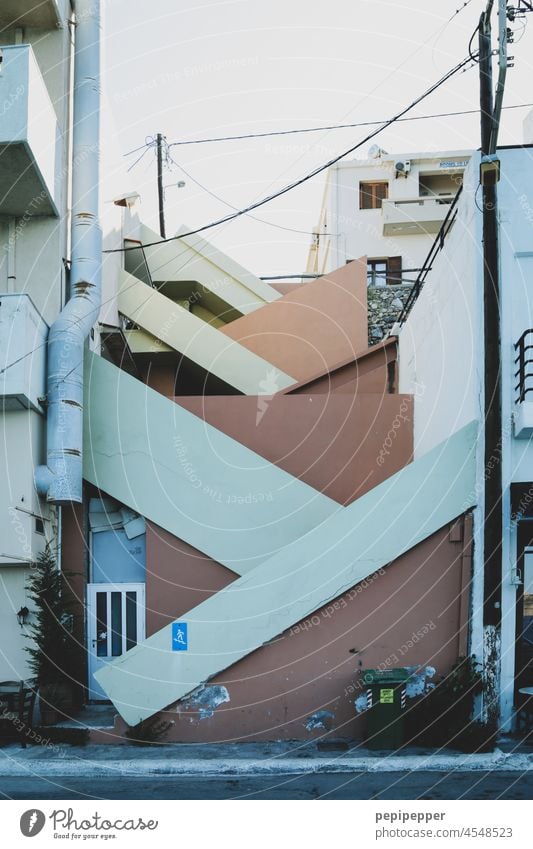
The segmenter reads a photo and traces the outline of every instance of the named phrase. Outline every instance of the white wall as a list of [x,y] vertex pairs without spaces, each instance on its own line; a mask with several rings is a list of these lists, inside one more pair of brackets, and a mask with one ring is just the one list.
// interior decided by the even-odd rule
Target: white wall
[[[478,159],[477,155],[465,175],[465,192],[459,206],[459,217],[447,242],[445,252],[438,256],[426,285],[400,335],[400,392],[415,392],[415,456],[420,455],[472,418],[484,419],[483,382],[483,282],[481,214],[474,201],[480,202],[478,187]],[[516,530],[511,521],[509,493],[511,481],[533,482],[533,441],[513,438],[512,420],[515,407],[515,343],[525,329],[533,327],[533,149],[500,149],[501,179],[497,189],[500,230],[501,337],[502,357],[502,442],[494,460],[501,463],[503,494],[501,675],[501,713],[503,730],[510,730],[513,704],[516,597],[513,575],[516,564]],[[472,602],[473,630],[473,649],[480,655],[481,637],[483,502],[484,482],[487,471],[484,460],[483,434],[480,430],[476,492],[478,503],[475,516],[474,577]]]
[[513,481],[533,481],[533,445],[530,441],[512,438],[512,416],[515,404],[514,373],[516,369],[514,344],[526,329],[533,327],[533,149],[501,150],[501,180],[499,186],[500,241],[502,304],[502,426],[511,446],[511,461],[508,474]]
[[[60,214],[58,218],[22,216],[11,223],[11,243],[9,222],[4,221],[0,227],[0,295],[7,291],[28,293],[42,316],[49,326],[59,313],[66,295],[63,261],[68,255],[69,116],[71,32],[66,24],[62,29],[46,32],[28,29],[22,33],[22,42],[31,44],[58,120],[60,139],[49,138],[50,149],[57,144],[55,168],[56,189],[55,200]],[[15,614],[20,607],[28,604],[25,588],[28,565],[44,547],[46,538],[52,540],[55,533],[56,511],[38,500],[34,487],[34,467],[44,461],[45,418],[36,411],[8,411],[0,416],[0,581],[0,680],[25,678],[28,674],[24,639]],[[15,279],[8,282],[8,255],[10,247],[14,249]],[[15,31],[0,32],[0,45],[15,44]],[[46,537],[36,532],[35,517],[44,517]],[[71,7],[66,0],[60,0],[65,19]],[[0,368],[4,368],[9,362],[0,362]]]
[[477,178],[477,164],[473,161],[465,174],[465,189],[458,205],[458,216],[446,242],[445,249],[437,257],[424,287],[400,333],[400,392],[416,394],[414,435],[415,456],[419,456],[472,420],[483,418],[478,388],[483,377],[482,349],[479,343],[482,317],[480,248],[481,242],[481,217],[473,201]]
[[28,575],[28,569],[21,566],[15,567],[0,567],[0,680],[25,680],[30,676],[27,664],[27,654],[23,648],[28,645],[28,640],[24,637],[23,632],[17,621],[16,612],[23,606],[30,606],[25,587]]
[[523,140],[524,144],[533,144],[533,110],[530,110],[526,116],[523,122]]
[[[416,268],[421,267],[434,237],[422,234],[396,235],[392,237],[383,236],[383,222],[381,210],[359,210],[359,182],[370,180],[387,180],[389,184],[389,198],[399,200],[419,197],[419,173],[447,174],[460,173],[461,169],[442,169],[441,162],[468,159],[469,154],[462,151],[431,155],[405,154],[387,155],[377,159],[345,161],[332,168],[328,176],[328,189],[324,201],[327,207],[328,231],[332,236],[322,239],[321,256],[325,252],[327,241],[331,243],[326,269],[331,270],[344,264],[347,260],[364,256],[373,257],[402,256],[403,268]],[[396,177],[395,161],[410,159],[411,169],[407,177]]]
[[34,486],[34,469],[42,460],[44,453],[44,432],[42,416],[38,412],[21,410],[6,412],[0,419],[0,472],[2,483],[0,490],[0,565],[18,562],[31,562],[44,547],[46,538],[35,530],[35,517],[44,518],[46,535],[50,540],[53,535],[52,521],[55,515],[53,509],[38,499]]
[[[50,147],[57,144],[55,201],[59,211],[59,218],[48,217],[38,218],[27,215],[14,220],[15,232],[16,281],[10,281],[10,291],[28,292],[45,321],[50,324],[59,312],[65,295],[65,274],[62,261],[67,255],[67,236],[68,218],[67,211],[68,189],[69,127],[70,56],[71,47],[69,27],[46,32],[26,28],[22,35],[23,43],[31,43],[41,73],[57,116],[60,139],[50,139]],[[7,267],[8,239],[8,226],[6,222],[0,231],[0,292],[8,292]],[[0,45],[15,44],[15,32],[11,30],[0,33]],[[68,4],[62,1],[61,5],[66,13]]]

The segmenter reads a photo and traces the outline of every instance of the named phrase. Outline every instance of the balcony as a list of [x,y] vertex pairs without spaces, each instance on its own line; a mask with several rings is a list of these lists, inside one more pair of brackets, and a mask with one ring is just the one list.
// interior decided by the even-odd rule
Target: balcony
[[514,437],[520,439],[530,439],[533,435],[533,329],[526,329],[515,345],[515,355],[514,389],[515,395],[514,428]]
[[1,30],[27,27],[41,29],[53,29],[59,26],[61,22],[61,18],[58,0],[21,0],[2,0],[0,7],[0,26]]
[[454,198],[453,194],[445,195],[410,198],[396,200],[392,199],[383,200],[382,205],[383,236],[437,234],[449,210],[450,205]]
[[3,60],[0,67],[0,216],[24,218],[57,215],[57,209],[54,201],[58,128],[54,109],[31,47],[27,45],[7,46],[1,49]]
[[28,294],[0,293],[0,408],[1,412],[28,409],[42,412],[40,400],[45,393],[45,378],[46,344],[48,328]]

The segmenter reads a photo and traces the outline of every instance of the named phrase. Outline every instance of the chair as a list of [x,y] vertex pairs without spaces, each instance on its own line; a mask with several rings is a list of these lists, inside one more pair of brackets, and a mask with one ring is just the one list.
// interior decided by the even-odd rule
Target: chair
[[0,703],[3,707],[3,711],[0,715],[0,735],[9,739],[19,739],[23,748],[26,748],[28,738],[33,726],[33,715],[36,696],[36,692],[33,688],[24,685],[23,681],[5,681],[0,683]]

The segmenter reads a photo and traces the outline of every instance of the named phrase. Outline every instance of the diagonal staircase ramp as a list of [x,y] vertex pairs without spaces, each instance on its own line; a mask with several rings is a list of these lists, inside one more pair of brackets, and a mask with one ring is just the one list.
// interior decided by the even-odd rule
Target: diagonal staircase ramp
[[406,552],[475,505],[475,450],[478,425],[473,422],[348,506],[334,512],[321,526],[314,528],[253,570],[193,609],[181,619],[188,628],[188,650],[172,651],[172,625],[167,626],[96,674],[97,679],[125,721],[131,725],[149,717],[182,698],[197,687]]
[[[129,319],[152,335],[241,393],[250,395],[273,394],[272,385],[278,391],[296,383],[293,378],[238,342],[228,338],[217,329],[125,271],[121,271],[118,304],[119,311]],[[159,349],[154,345],[154,352]]]
[[141,267],[146,262],[146,270],[156,286],[169,281],[187,283],[194,282],[205,303],[216,313],[221,312],[227,321],[249,313],[281,298],[281,294],[199,235],[183,236],[192,229],[184,225],[175,233],[179,238],[162,243],[158,234],[142,223],[139,234],[142,244],[159,243],[138,251],[131,251],[126,254],[126,268],[135,276],[140,277],[141,273],[136,273],[136,266]]
[[87,353],[84,379],[87,396],[84,408],[84,478],[106,493],[239,574],[248,571],[340,509],[336,502],[275,465],[97,355]]

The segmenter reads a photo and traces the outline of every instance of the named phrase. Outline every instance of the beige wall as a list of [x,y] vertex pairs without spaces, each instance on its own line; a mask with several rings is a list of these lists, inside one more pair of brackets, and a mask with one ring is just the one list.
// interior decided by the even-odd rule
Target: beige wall
[[340,268],[328,275],[306,284],[268,305],[221,328],[220,332],[237,341],[279,369],[291,375],[299,381],[354,355],[367,347],[367,297],[366,260],[359,260]]
[[[357,713],[353,702],[364,693],[359,676],[364,668],[409,666],[434,667],[436,677],[448,671],[459,655],[466,653],[467,614],[471,564],[470,521],[467,517],[442,529],[367,581],[362,583],[208,682],[199,700],[187,699],[157,716],[173,723],[166,739],[187,742],[207,742],[292,739],[305,740],[329,734],[339,738],[360,738],[364,735],[365,717]],[[186,552],[187,565],[182,569],[178,548],[155,528],[150,530],[149,548],[158,554],[159,569],[162,557],[167,557],[166,592],[173,586],[184,602],[175,616],[186,611],[193,593],[214,592],[231,577],[198,559],[193,551]],[[119,720],[113,733],[98,732],[92,735],[95,741],[120,742],[125,725]]]

